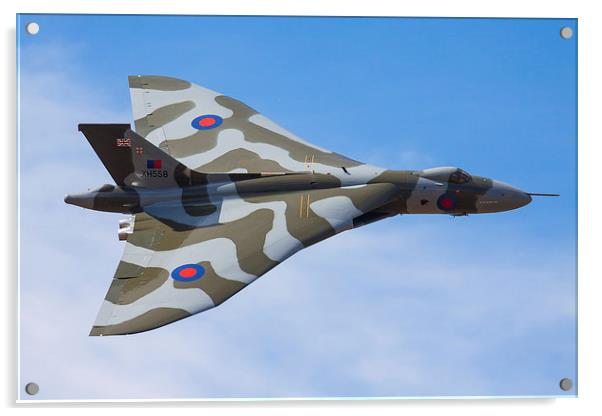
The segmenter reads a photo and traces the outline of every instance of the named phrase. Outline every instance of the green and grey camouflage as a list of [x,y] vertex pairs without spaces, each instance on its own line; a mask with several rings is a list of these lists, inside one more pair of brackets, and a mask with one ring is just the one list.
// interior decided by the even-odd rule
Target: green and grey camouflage
[[128,219],[120,221],[119,238],[126,241],[124,252],[90,335],[129,334],[153,329],[217,306],[298,251],[343,231],[399,214],[446,214],[454,216],[505,211],[521,207],[531,202],[531,195],[501,182],[469,174],[459,168],[445,167],[418,171],[388,170],[361,163],[306,142],[239,101],[185,81],[161,76],[130,76],[129,82],[136,132],[126,124],[83,124],[79,127],[115,181],[115,185],[104,185],[88,193],[68,195],[65,202],[94,210],[131,214]]

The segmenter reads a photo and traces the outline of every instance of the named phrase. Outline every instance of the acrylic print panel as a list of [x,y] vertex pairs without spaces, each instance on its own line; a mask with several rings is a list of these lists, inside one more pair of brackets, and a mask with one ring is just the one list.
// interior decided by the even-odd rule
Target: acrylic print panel
[[[577,395],[576,350],[576,91],[577,21],[573,19],[500,19],[42,15],[17,16],[19,154],[19,398],[25,400],[449,397],[454,396],[573,396]],[[38,30],[26,31],[33,21]]]

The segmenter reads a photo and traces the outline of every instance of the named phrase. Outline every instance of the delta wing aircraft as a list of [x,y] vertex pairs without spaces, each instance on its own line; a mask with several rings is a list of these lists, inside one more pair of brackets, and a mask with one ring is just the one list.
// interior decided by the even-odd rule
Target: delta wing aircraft
[[532,195],[504,183],[484,177],[472,175],[457,167],[441,167],[416,171],[384,169],[359,162],[306,142],[239,101],[186,81],[162,76],[129,76],[129,82],[135,131],[127,124],[80,124],[79,129],[85,136],[114,180],[116,185],[107,184],[85,193],[65,196],[66,203],[94,210],[130,214],[129,218],[119,222],[119,240],[125,240],[124,251],[90,336],[131,334],[156,328],[217,306],[298,251],[343,231],[400,214],[444,214],[456,216],[511,210],[529,204]]

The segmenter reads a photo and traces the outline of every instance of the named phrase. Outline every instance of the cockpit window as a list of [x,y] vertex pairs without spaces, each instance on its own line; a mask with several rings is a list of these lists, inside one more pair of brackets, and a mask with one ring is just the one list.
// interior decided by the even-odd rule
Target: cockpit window
[[470,175],[466,172],[461,169],[458,169],[458,170],[450,175],[449,181],[450,183],[461,184],[467,183],[471,181],[472,179]]
[[430,180],[438,182],[443,183],[447,182],[455,184],[464,184],[472,181],[472,177],[465,171],[457,167],[450,167],[441,167],[426,169],[418,172],[420,176],[421,176]]

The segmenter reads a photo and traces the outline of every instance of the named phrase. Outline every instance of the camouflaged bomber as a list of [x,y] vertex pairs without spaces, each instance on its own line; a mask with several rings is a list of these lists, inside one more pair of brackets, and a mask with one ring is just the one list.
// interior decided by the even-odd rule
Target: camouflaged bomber
[[117,184],[105,185],[87,193],[68,195],[65,202],[94,210],[132,214],[129,219],[120,221],[119,240],[125,240],[124,252],[90,335],[130,334],[150,330],[217,306],[298,251],[343,231],[399,214],[442,214],[461,215],[498,212],[522,207],[531,201],[531,195],[501,182],[473,175],[454,167],[433,168],[420,171],[388,170],[361,163],[306,142],[239,101],[185,81],[161,76],[130,76],[129,82],[136,132],[126,124],[80,124],[79,129],[85,136]]

